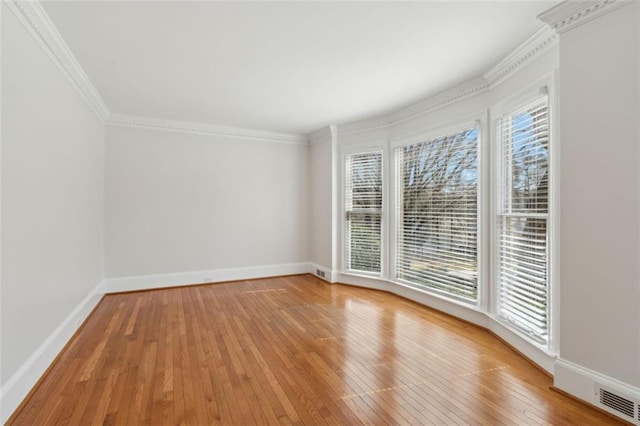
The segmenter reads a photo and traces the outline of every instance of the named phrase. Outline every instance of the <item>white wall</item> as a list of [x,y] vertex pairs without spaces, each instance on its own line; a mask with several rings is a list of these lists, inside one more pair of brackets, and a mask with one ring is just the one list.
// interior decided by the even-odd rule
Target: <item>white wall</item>
[[638,15],[637,2],[579,26],[561,35],[560,74],[561,106],[561,206],[562,212],[561,235],[561,332],[560,355],[563,359],[640,388],[640,277],[640,159],[638,86],[639,82],[638,53]]
[[7,390],[7,384],[16,378],[16,373],[41,345],[101,282],[103,277],[103,194],[104,126],[56,65],[3,2],[2,21],[2,158],[1,166],[2,198],[2,285],[1,324],[2,379],[3,395]]
[[310,232],[309,236],[310,254],[309,260],[317,266],[325,268],[327,272],[335,267],[332,263],[332,169],[332,135],[328,128],[327,134],[321,139],[312,142],[310,148],[310,190],[309,194],[310,200]]
[[110,278],[286,264],[309,261],[308,232],[309,146],[216,136],[211,136],[109,126],[107,130],[106,199],[106,276]]

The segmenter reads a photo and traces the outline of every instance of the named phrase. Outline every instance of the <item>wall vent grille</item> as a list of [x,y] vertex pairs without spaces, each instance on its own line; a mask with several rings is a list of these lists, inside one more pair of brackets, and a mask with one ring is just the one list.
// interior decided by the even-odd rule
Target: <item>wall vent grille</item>
[[640,426],[640,401],[637,401],[624,394],[605,386],[596,383],[596,405],[608,412]]

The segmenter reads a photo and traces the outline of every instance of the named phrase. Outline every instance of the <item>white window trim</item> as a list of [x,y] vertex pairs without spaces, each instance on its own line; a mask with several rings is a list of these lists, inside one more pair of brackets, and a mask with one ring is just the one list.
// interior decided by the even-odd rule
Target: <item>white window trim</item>
[[[488,123],[488,111],[484,110],[457,119],[441,125],[398,136],[389,140],[389,147],[388,166],[389,174],[386,206],[388,211],[386,225],[389,237],[387,243],[389,256],[387,256],[388,271],[387,278],[391,283],[405,287],[476,310],[484,310],[488,312],[489,293],[486,285],[489,272],[488,261],[490,260],[488,240],[489,234],[488,221],[491,216],[487,213],[488,201],[487,197],[491,184],[488,178],[488,174],[490,167],[488,163],[489,136]],[[397,214],[395,207],[398,194],[397,169],[397,148],[446,136],[466,128],[478,127],[478,200],[477,273],[477,297],[476,301],[455,297],[433,289],[417,287],[398,279],[395,260],[397,255],[397,239],[396,228]]]
[[500,172],[498,167],[491,167],[490,177],[491,193],[489,219],[489,240],[490,248],[489,279],[492,284],[489,289],[488,305],[487,314],[494,320],[542,351],[550,355],[557,355],[559,347],[559,258],[560,248],[559,234],[560,214],[559,191],[560,187],[559,160],[560,149],[559,130],[558,99],[557,92],[558,72],[554,71],[537,80],[522,90],[510,95],[494,105],[491,109],[490,141],[492,150],[491,161],[496,166],[500,165],[501,147],[497,127],[500,117],[518,107],[532,101],[545,91],[548,98],[550,128],[549,161],[549,211],[547,215],[549,260],[548,270],[549,292],[549,336],[547,344],[542,344],[534,340],[529,336],[500,317],[497,311],[498,262],[497,255],[498,247],[497,243],[498,229],[497,218],[499,214],[499,195],[497,189]]
[[[388,279],[388,270],[387,266],[388,260],[387,250],[388,242],[388,183],[387,174],[388,164],[388,158],[387,141],[375,143],[347,145],[341,148],[339,173],[340,188],[339,211],[339,218],[338,222],[339,230],[338,234],[339,262],[339,273],[355,276],[360,276],[369,278]],[[346,254],[345,249],[345,228],[346,224],[345,211],[345,187],[346,183],[345,170],[346,159],[348,155],[372,153],[373,152],[382,152],[382,196],[381,223],[381,245],[380,250],[381,254],[380,265],[381,269],[380,273],[352,270],[347,268],[345,261]]]

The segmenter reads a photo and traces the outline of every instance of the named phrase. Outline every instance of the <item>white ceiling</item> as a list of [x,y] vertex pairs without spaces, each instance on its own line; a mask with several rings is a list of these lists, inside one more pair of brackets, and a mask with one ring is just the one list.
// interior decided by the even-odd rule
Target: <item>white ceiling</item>
[[559,1],[383,2],[254,2],[183,2],[150,1],[144,2],[113,1],[109,2],[42,2],[45,10],[113,113],[291,133],[306,133],[331,123],[341,123],[378,115],[405,106],[484,73],[543,26],[535,17]]

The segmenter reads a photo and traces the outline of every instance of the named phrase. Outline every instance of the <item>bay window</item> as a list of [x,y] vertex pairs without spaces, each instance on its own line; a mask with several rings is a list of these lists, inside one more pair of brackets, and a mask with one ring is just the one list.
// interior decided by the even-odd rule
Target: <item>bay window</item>
[[[549,96],[546,89],[538,92],[538,87],[533,86],[493,108],[495,128],[489,145],[482,144],[482,170],[480,162],[481,135],[489,134],[481,128],[482,116],[474,123],[470,120],[432,136],[411,135],[409,139],[391,141],[388,146],[375,149],[350,145],[343,159],[344,185],[343,250],[344,272],[373,276],[471,306],[484,312],[547,352],[555,350],[551,335],[551,204],[551,140]],[[392,159],[388,166],[389,173],[382,175],[388,153]],[[383,213],[383,200],[389,200],[388,215]],[[390,188],[390,197],[383,193],[383,188]]]

